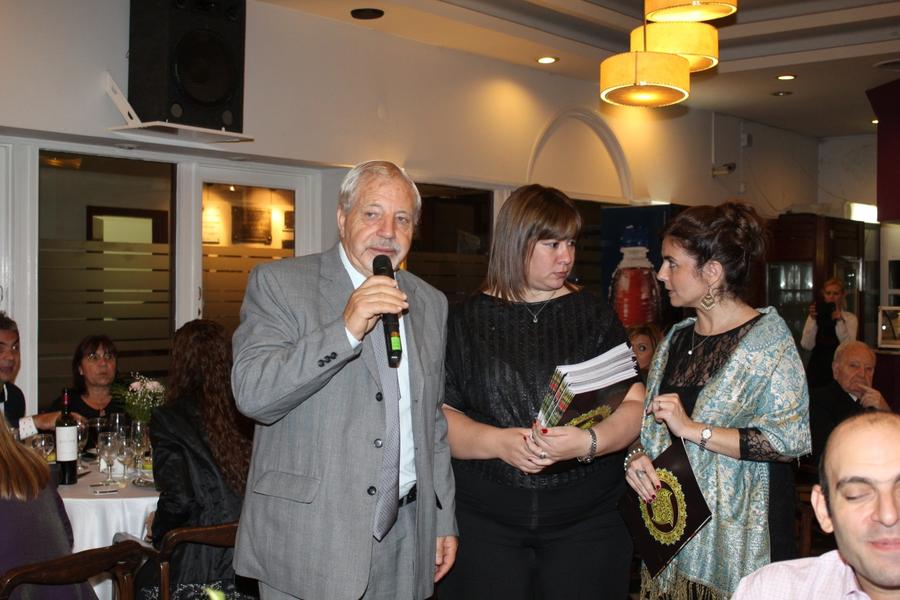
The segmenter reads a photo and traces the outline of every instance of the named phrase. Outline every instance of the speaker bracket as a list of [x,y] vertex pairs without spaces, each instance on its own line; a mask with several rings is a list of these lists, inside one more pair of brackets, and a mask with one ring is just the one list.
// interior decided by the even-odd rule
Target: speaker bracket
[[108,128],[113,132],[128,137],[145,139],[146,138],[164,139],[164,140],[207,144],[214,143],[254,141],[253,137],[239,133],[222,130],[208,129],[189,125],[159,121],[142,122],[117,84],[110,73],[107,70],[104,74],[104,85],[106,93],[111,99],[125,121],[127,125]]

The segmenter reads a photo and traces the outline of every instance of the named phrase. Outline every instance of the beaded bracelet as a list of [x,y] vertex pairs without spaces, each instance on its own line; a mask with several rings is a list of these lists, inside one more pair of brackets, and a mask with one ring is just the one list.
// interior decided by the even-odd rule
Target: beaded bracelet
[[639,445],[629,451],[626,456],[624,460],[623,467],[626,472],[628,468],[633,459],[637,457],[638,455],[645,454],[643,447]]

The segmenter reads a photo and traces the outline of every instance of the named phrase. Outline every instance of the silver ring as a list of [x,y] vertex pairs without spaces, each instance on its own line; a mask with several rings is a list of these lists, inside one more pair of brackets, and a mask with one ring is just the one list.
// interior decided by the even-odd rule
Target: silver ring
[[639,478],[643,477],[645,475],[645,471],[643,470],[639,470],[636,472],[636,476]]
[[542,451],[541,450],[540,457],[542,459],[546,459],[547,457],[547,456],[546,452]]

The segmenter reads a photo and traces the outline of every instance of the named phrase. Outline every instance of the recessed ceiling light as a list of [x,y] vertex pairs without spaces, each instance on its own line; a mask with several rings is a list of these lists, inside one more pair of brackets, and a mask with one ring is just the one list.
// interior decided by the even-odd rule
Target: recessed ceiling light
[[384,16],[384,11],[377,8],[359,8],[350,10],[351,17],[360,20],[371,20],[378,19]]
[[773,92],[772,93],[771,95],[778,97],[780,97],[792,95],[793,92],[789,91],[781,90]]
[[879,124],[879,120],[877,119],[873,119],[872,118],[871,123],[875,125]]
[[543,56],[536,59],[539,64],[549,65],[558,62],[558,57],[548,56]]
[[777,79],[783,81],[789,81],[793,80],[797,77],[796,76],[792,74],[782,74],[777,76]]

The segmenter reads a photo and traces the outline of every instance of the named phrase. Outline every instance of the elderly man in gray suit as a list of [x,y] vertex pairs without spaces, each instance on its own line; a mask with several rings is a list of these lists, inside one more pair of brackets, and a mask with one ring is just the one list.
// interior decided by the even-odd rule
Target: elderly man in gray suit
[[[434,583],[452,567],[457,549],[453,479],[442,407],[447,301],[441,293],[408,272],[396,271],[396,279],[373,273],[373,258],[386,254],[395,269],[407,256],[422,202],[415,185],[402,169],[389,162],[371,161],[353,168],[342,183],[337,216],[341,242],[325,253],[273,262],[255,268],[250,277],[241,311],[241,323],[234,336],[233,388],[239,410],[258,422],[234,562],[236,573],[260,580],[261,598],[301,598],[305,600],[418,600],[431,595]],[[381,316],[385,314],[398,315],[402,357],[396,368],[388,362]]]

